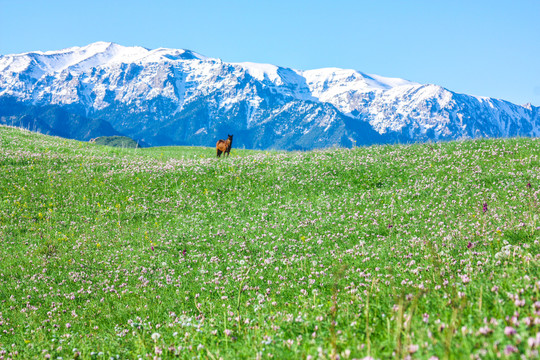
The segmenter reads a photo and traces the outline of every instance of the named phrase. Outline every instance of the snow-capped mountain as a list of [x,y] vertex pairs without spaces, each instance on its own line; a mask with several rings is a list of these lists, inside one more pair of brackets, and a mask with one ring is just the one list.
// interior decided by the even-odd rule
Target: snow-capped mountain
[[268,64],[242,63],[228,63],[190,51],[163,48],[151,50],[140,47],[125,47],[114,43],[99,42],[83,47],[75,47],[57,51],[37,52],[0,56],[0,124],[25,126],[42,132],[85,140],[100,135],[123,134],[152,145],[200,145],[213,146],[218,138],[234,133],[236,146],[256,148],[308,149],[335,145],[346,146],[377,143],[404,142],[472,137],[540,136],[540,113],[537,107],[516,105],[502,100],[458,94],[436,85],[425,85],[401,79],[370,75],[354,70],[330,68],[301,71]]

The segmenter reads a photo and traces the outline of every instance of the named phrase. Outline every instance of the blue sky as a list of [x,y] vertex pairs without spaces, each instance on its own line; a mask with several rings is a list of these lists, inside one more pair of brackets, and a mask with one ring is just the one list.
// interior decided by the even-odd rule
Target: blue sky
[[232,62],[249,61],[267,63],[304,70],[325,67],[351,68],[369,73],[441,85],[453,91],[505,99],[520,104],[529,102],[540,106],[540,0],[488,1],[481,0],[455,1],[421,0],[338,0],[326,1],[238,0],[200,1],[160,0],[145,1],[103,0],[84,1],[74,0],[0,0],[0,55],[37,50],[55,50],[72,46],[82,46],[97,41],[110,41],[125,45],[138,45],[150,48],[165,47],[191,49],[204,55]]

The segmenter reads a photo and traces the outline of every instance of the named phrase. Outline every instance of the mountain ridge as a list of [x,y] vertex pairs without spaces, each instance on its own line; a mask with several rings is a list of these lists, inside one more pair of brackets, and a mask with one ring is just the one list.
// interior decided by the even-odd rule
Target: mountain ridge
[[108,123],[118,133],[102,135],[125,135],[152,145],[209,145],[224,133],[236,132],[243,135],[236,143],[249,148],[306,149],[339,145],[424,141],[479,137],[540,136],[540,118],[538,108],[531,105],[521,106],[502,100],[456,93],[435,84],[422,84],[398,78],[390,78],[349,69],[329,68],[306,70],[297,70],[270,64],[245,63],[229,63],[206,57],[190,50],[157,48],[128,47],[106,42],[98,42],[82,47],[73,47],[57,51],[33,52],[0,56],[0,97],[31,107],[56,106],[78,116]]

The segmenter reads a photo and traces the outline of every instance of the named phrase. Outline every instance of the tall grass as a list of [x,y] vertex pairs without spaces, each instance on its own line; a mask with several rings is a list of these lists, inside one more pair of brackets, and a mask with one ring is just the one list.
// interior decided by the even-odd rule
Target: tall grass
[[216,159],[213,148],[170,148],[126,149],[110,148],[0,127],[0,358],[207,358],[211,359],[264,358],[411,358],[427,359],[536,357],[540,346],[539,251],[540,140],[536,139],[505,139],[299,152],[233,151],[228,159]]

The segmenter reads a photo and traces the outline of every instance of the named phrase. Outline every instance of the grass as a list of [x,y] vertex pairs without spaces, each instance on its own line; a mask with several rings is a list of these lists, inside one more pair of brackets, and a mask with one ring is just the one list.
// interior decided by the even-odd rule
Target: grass
[[296,152],[270,152],[234,150],[229,158],[216,160],[214,148],[164,148],[130,149],[112,148],[47,136],[0,126],[0,356],[6,358],[81,358],[85,359],[188,358],[220,359],[261,358],[296,359],[399,358],[432,359],[537,357],[540,345],[539,252],[540,139],[505,139]]

